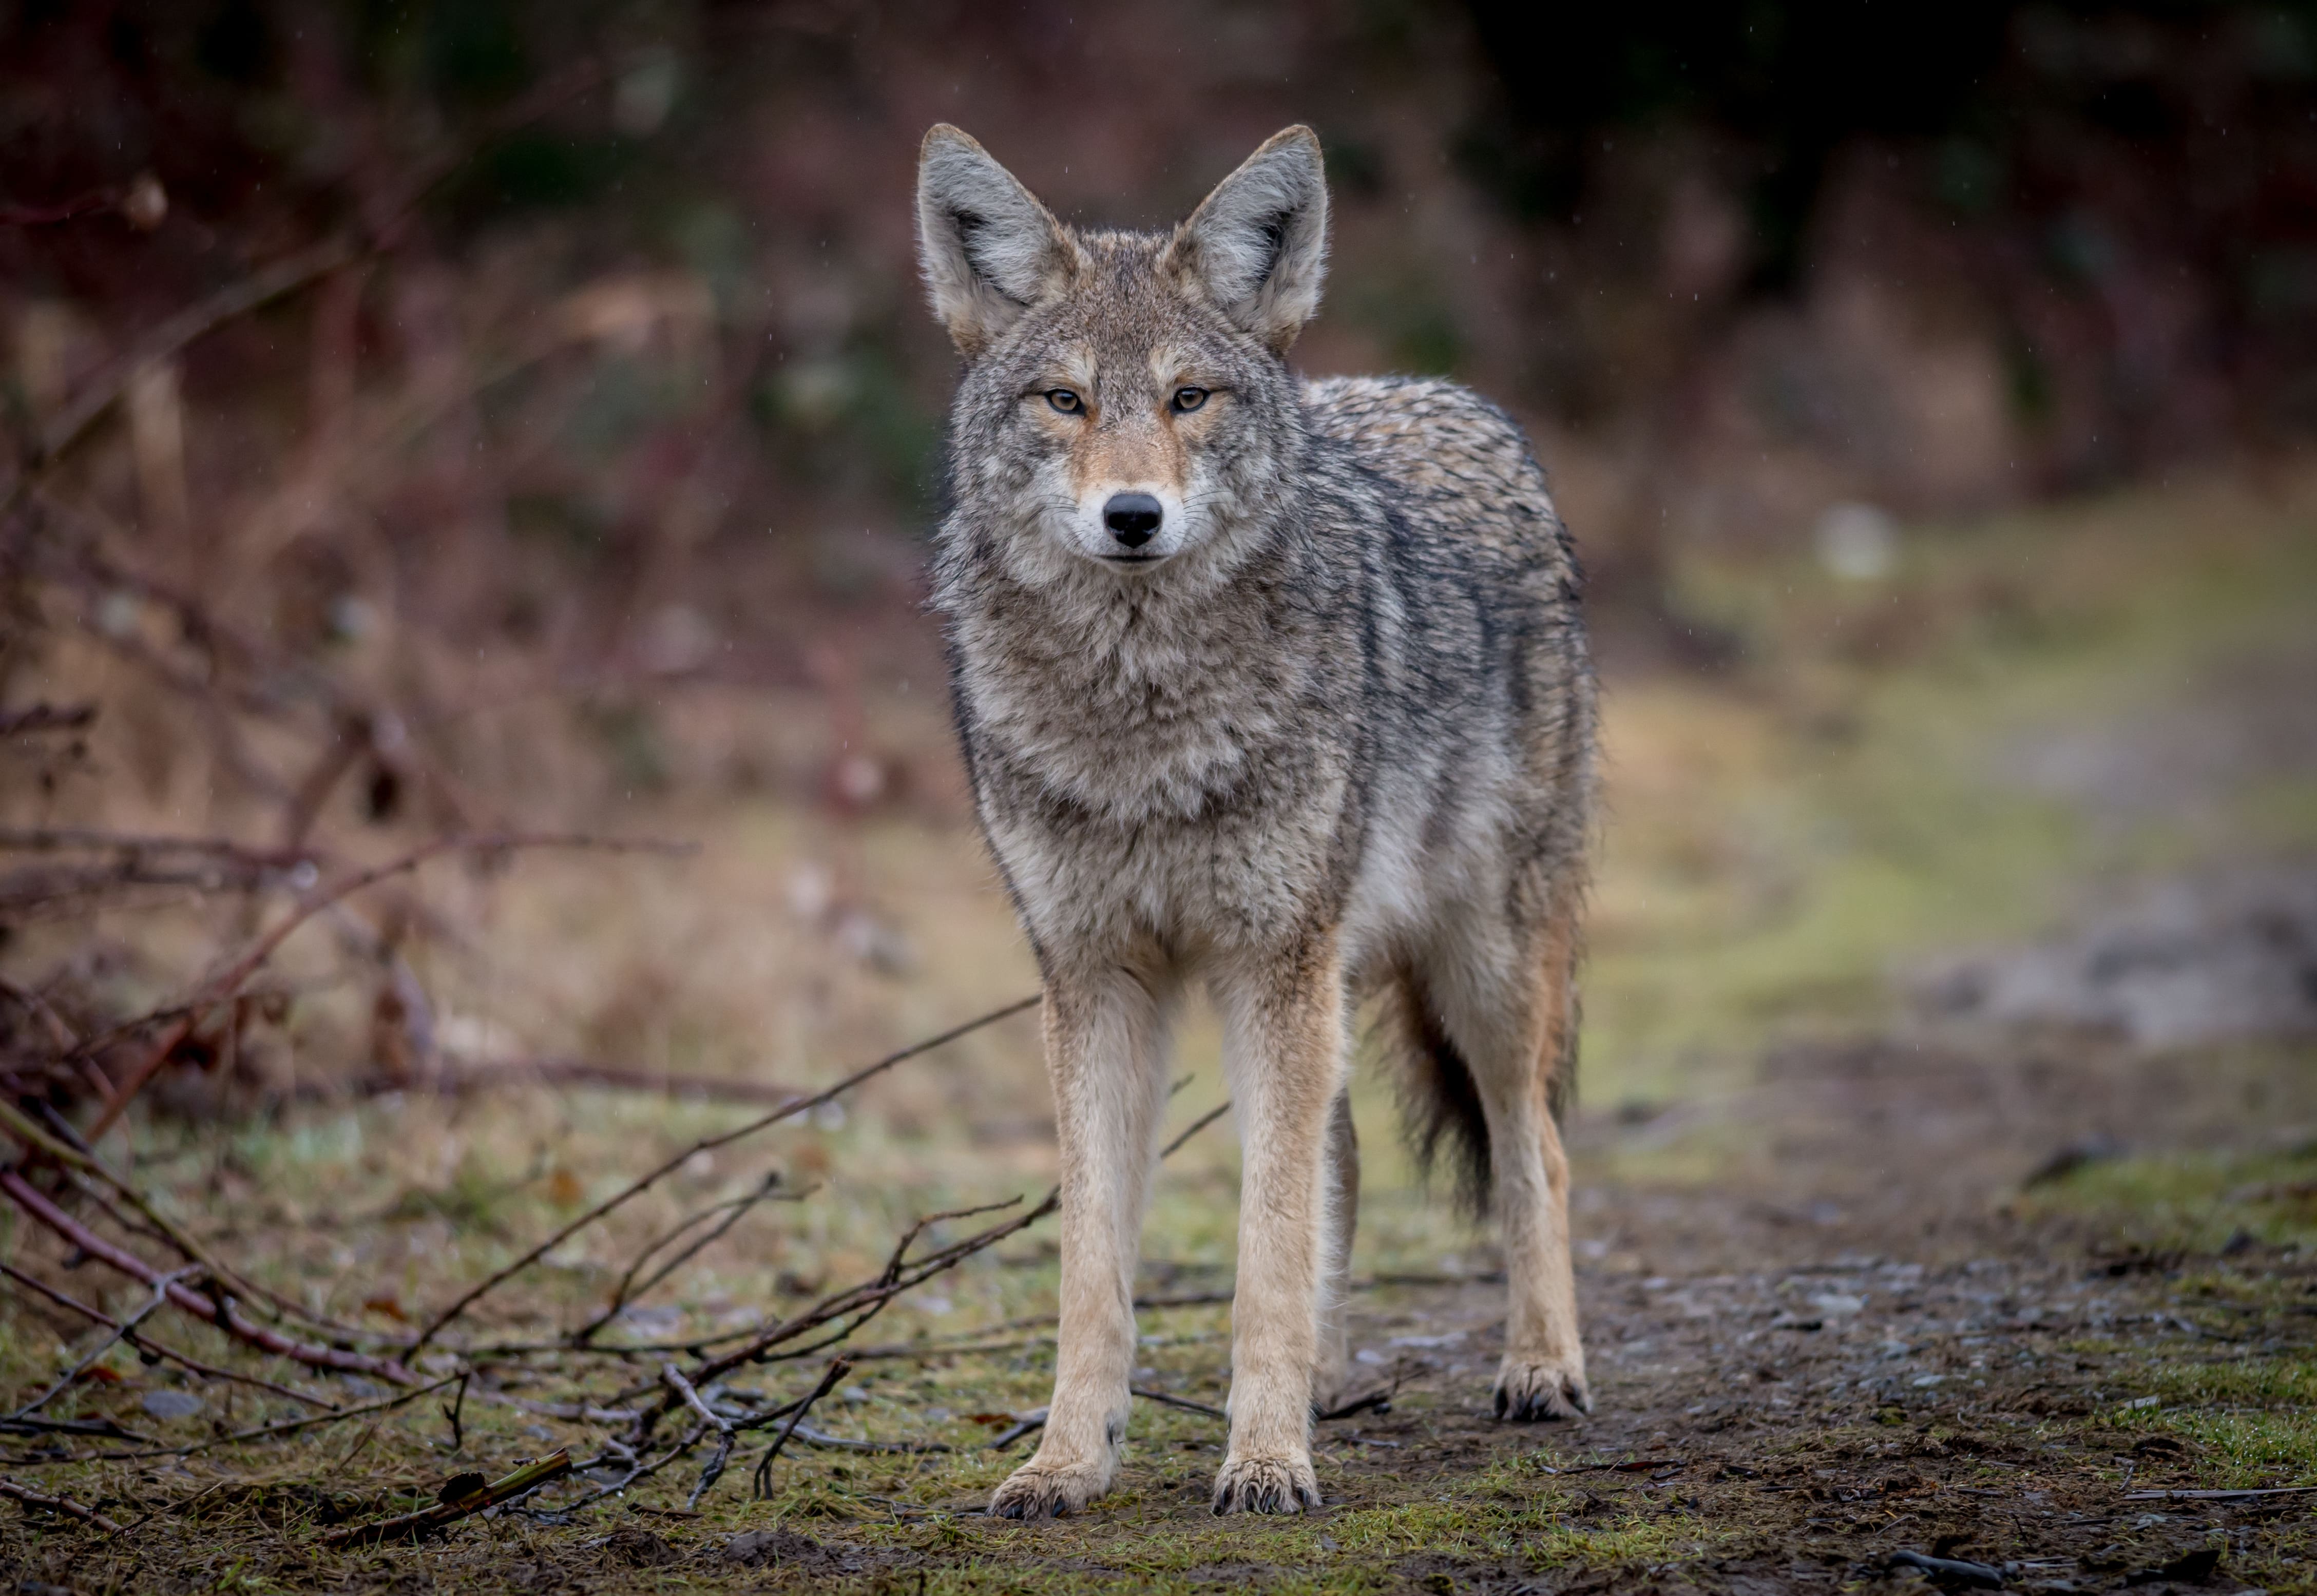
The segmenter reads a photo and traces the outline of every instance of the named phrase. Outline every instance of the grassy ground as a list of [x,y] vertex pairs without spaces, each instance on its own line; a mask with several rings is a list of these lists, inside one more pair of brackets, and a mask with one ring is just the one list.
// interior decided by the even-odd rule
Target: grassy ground
[[[1301,1520],[1213,1520],[1204,1508],[1222,1430],[1203,1414],[1141,1402],[1122,1487],[1081,1520],[1025,1528],[980,1517],[987,1493],[1027,1450],[988,1444],[1051,1381],[1051,1232],[1036,1226],[904,1298],[857,1340],[879,1344],[815,1415],[835,1435],[949,1447],[904,1456],[797,1448],[749,1500],[749,1452],[693,1511],[690,1463],[571,1518],[498,1514],[416,1547],[329,1552],[323,1529],[430,1501],[447,1477],[568,1446],[590,1456],[605,1429],[513,1405],[568,1386],[502,1365],[470,1389],[455,1436],[437,1398],[263,1444],[109,1463],[49,1462],[24,1440],[7,1473],[130,1525],[116,1537],[29,1512],[0,1523],[0,1565],[31,1588],[1093,1590],[1774,1591],[1874,1580],[1895,1548],[2015,1565],[2014,1585],[2091,1591],[2205,1576],[2222,1588],[2317,1589],[2305,1497],[2132,1500],[2133,1492],[2317,1485],[2317,1057],[2306,1042],[2247,1040],[2155,1053],[2093,1036],[1969,1032],[1924,1021],[1901,994],[1941,951],[2021,940],[2100,912],[2143,883],[2317,848],[2317,760],[2290,734],[2317,663],[2317,489],[2196,486],[1912,537],[1888,582],[1844,584],[1805,561],[1686,560],[1682,600],[1741,639],[1741,664],[1710,682],[1611,659],[1607,812],[1588,985],[1575,1227],[1598,1413],[1574,1428],[1503,1428],[1484,1413],[1501,1311],[1490,1244],[1422,1199],[1395,1149],[1387,1083],[1364,1074],[1356,1106],[1368,1155],[1355,1342],[1391,1407],[1320,1427],[1324,1512]],[[921,690],[877,706],[887,740],[923,765],[922,806],[851,824],[700,781],[630,816],[708,844],[694,863],[546,864],[483,887],[489,956],[425,971],[458,1036],[805,1083],[1035,985],[988,869],[941,793],[938,717]],[[273,1119],[139,1119],[105,1148],[219,1248],[317,1309],[389,1328],[411,1320],[642,1168],[745,1111],[603,1092],[527,1092],[300,1106]],[[902,1067],[834,1112],[703,1157],[488,1303],[474,1336],[540,1337],[600,1304],[628,1256],[685,1212],[782,1174],[784,1190],[616,1327],[634,1342],[709,1334],[872,1271],[913,1215],[1045,1189],[1052,1160],[1032,1020],[1023,1017]],[[1168,1164],[1146,1244],[1143,1387],[1219,1405],[1225,1386],[1236,1163],[1227,1125],[1197,1136]],[[292,1413],[285,1398],[147,1367],[121,1351],[47,1412],[99,1417],[173,1445]],[[22,1401],[94,1343],[80,1325],[11,1288],[0,1310],[0,1382]],[[669,709],[658,730],[677,757],[782,732],[772,711],[707,700]],[[17,1227],[0,1237],[10,1260],[118,1313],[142,1298]],[[324,994],[287,1030],[292,1065],[322,1071],[347,1030]],[[1211,1028],[1184,1041],[1178,1124],[1217,1101]],[[735,1386],[785,1398],[816,1378],[819,1362],[768,1365]],[[197,1356],[255,1369],[206,1333],[171,1322],[166,1337]],[[642,1358],[592,1379],[599,1396],[657,1369]],[[2095,1132],[2100,1155],[2022,1184]]]

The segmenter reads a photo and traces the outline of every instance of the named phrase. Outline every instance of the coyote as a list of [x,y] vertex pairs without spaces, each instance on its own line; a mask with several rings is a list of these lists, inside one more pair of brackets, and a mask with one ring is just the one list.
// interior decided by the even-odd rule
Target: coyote
[[1228,1452],[1213,1485],[1213,1511],[1296,1511],[1320,1502],[1309,1447],[1313,1412],[1346,1381],[1346,1292],[1359,1170],[1346,1080],[1354,1012],[1379,994],[1400,1040],[1411,1143],[1426,1163],[1445,1141],[1502,1227],[1511,1298],[1494,1405],[1507,1419],[1566,1418],[1589,1407],[1570,1266],[1566,1164],[1555,1121],[1573,1066],[1579,936],[1592,777],[1596,701],[1573,551],[1520,431],[1499,409],[1449,383],[1400,379],[1299,380],[1285,356],[1320,299],[1328,205],[1319,139],[1300,125],[1271,138],[1168,234],[1082,232],[1064,225],[967,134],[936,125],[922,143],[917,203],[920,262],[934,308],[965,361],[950,421],[947,507],[934,555],[935,606],[947,620],[957,725],[980,821],[1039,963],[1060,1156],[1060,1312],[1056,1386],[1038,1451],[995,1492],[993,1512],[1032,1519],[1078,1511],[1111,1486],[1129,1418],[1136,1253],[1167,1091],[1166,1032],[1180,990],[1198,980],[1218,1007],[1243,1161]]

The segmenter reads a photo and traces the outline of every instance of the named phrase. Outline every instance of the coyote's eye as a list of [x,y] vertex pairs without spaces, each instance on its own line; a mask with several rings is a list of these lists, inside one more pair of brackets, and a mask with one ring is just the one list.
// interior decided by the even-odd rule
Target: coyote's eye
[[1189,413],[1202,408],[1209,397],[1209,391],[1194,386],[1186,385],[1176,389],[1171,399],[1171,408],[1177,413]]
[[1076,392],[1067,388],[1059,388],[1047,391],[1044,397],[1051,406],[1059,413],[1073,415],[1082,414],[1085,406],[1082,397]]

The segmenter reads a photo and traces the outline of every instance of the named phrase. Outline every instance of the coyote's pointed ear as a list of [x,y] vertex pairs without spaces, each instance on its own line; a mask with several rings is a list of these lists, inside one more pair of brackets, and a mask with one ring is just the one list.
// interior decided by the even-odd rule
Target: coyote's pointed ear
[[921,148],[917,197],[919,261],[935,310],[962,354],[971,359],[984,350],[1030,306],[1066,281],[1077,252],[1061,226],[1025,188],[967,134],[942,123],[928,130]]
[[1211,192],[1169,242],[1167,261],[1199,281],[1211,299],[1246,329],[1283,355],[1319,306],[1328,245],[1328,202],[1320,144],[1311,129],[1298,124],[1272,137]]

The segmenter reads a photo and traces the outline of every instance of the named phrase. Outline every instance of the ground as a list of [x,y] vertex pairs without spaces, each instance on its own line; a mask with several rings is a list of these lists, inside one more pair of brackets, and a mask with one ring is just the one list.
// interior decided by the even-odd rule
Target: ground
[[[1296,1519],[1212,1519],[1206,1508],[1222,1426],[1203,1413],[1141,1400],[1120,1486],[1081,1518],[1023,1527],[979,1511],[1031,1441],[991,1444],[1051,1380],[1051,1231],[1034,1226],[912,1293],[854,1340],[865,1351],[813,1421],[833,1436],[953,1448],[903,1455],[796,1447],[751,1501],[752,1449],[693,1511],[692,1461],[591,1509],[476,1517],[421,1545],[335,1553],[321,1532],[430,1501],[443,1481],[565,1445],[591,1457],[607,1430],[512,1404],[653,1378],[653,1360],[572,1375],[487,1363],[454,1431],[433,1400],[282,1441],[132,1463],[55,1463],[16,1437],[9,1476],[111,1514],[119,1536],[28,1511],[0,1520],[0,1565],[22,1589],[1709,1592],[1917,1588],[1899,1552],[1990,1565],[2016,1590],[2317,1590],[2317,1051],[2295,1028],[2317,1002],[2317,736],[2309,736],[2314,495],[2291,483],[2189,487],[1915,538],[1899,577],[1863,588],[1794,562],[1689,560],[1682,602],[1745,645],[1731,677],[1703,682],[1642,659],[1609,661],[1608,811],[1589,971],[1584,1090],[1571,1119],[1579,1282],[1597,1411],[1576,1424],[1500,1425],[1488,1415],[1502,1305],[1489,1239],[1426,1197],[1393,1149],[1390,1084],[1368,1068],[1356,1101],[1372,1178],[1355,1261],[1358,1366],[1390,1404],[1318,1427],[1323,1511]],[[301,1105],[269,1120],[154,1119],[112,1149],[218,1246],[330,1312],[405,1323],[663,1155],[746,1112],[610,1093],[536,1092]],[[872,1271],[911,1214],[1044,1189],[1052,1167],[1029,1021],[1019,1018],[894,1072],[853,1107],[687,1163],[661,1196],[561,1250],[487,1308],[468,1343],[540,1335],[601,1302],[621,1261],[676,1216],[782,1171],[797,1201],[768,1205],[616,1327],[637,1342],[738,1323]],[[810,1013],[876,1016],[818,1030],[766,1074],[808,1081],[1033,985],[983,869],[955,826],[899,819],[863,827],[841,868],[913,951],[830,975],[797,1001]],[[1227,1124],[1196,1135],[1167,1165],[1145,1252],[1142,1388],[1217,1405],[1225,1395],[1235,1159]],[[550,878],[498,924],[617,942],[612,897],[653,925],[654,953],[590,955],[617,971],[590,1025],[706,1025],[757,972],[738,956],[666,952],[668,915],[729,928],[746,905],[642,864],[632,876]],[[179,1444],[293,1410],[119,1356],[53,1407]],[[734,878],[777,894],[806,822],[694,815]],[[4,1308],[6,1386],[28,1396],[94,1342],[21,1296]],[[17,1263],[122,1312],[141,1298],[18,1230],[5,1243]],[[1210,1032],[1193,1028],[1175,1119],[1187,1125],[1216,1100]],[[732,1386],[787,1397],[812,1386],[820,1360],[736,1375]]]

